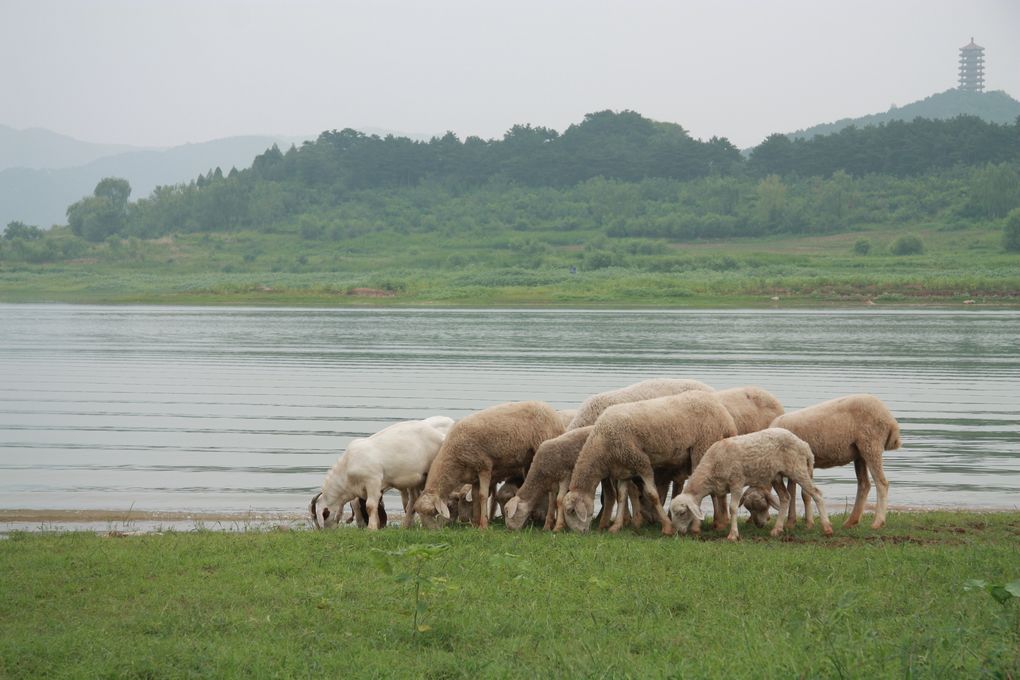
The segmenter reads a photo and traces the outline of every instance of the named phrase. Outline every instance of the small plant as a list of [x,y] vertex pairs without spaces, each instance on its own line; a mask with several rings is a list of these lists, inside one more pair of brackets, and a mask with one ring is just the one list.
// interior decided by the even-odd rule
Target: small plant
[[1007,216],[1005,224],[1003,228],[1003,246],[1007,251],[1014,252],[1020,252],[1020,208],[1012,210]]
[[1012,599],[1020,599],[1020,580],[1005,584],[999,583],[991,583],[987,581],[978,579],[972,579],[964,582],[964,590],[969,591],[984,590],[1001,605],[1006,606]]
[[895,255],[900,256],[919,254],[923,253],[924,248],[922,240],[917,235],[910,234],[901,236],[894,240],[890,247],[890,251]]
[[453,590],[445,577],[422,575],[426,564],[450,548],[448,543],[418,544],[391,551],[373,550],[372,556],[379,568],[386,574],[392,576],[397,583],[413,585],[414,600],[412,628],[412,634],[428,632],[432,628],[420,621],[428,609],[428,597],[436,592]]
[[857,240],[854,245],[853,249],[856,254],[862,256],[866,255],[870,252],[871,248],[871,244],[869,240],[861,238]]

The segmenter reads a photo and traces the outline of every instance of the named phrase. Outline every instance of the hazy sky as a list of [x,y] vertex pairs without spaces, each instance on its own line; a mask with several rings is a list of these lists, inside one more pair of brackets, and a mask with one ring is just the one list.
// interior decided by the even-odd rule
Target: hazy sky
[[429,1],[79,0],[0,0],[1,123],[18,128],[43,127],[89,141],[165,146],[239,134],[314,134],[324,129],[369,126],[402,131],[500,137],[512,124],[528,122],[563,129],[593,110],[630,108],[654,119],[678,122],[697,137],[726,136],[741,148],[759,143],[767,134],[885,110],[956,86],[957,50],[973,38],[986,49],[986,89],[1002,89],[1020,99],[1020,0],[927,0],[595,2],[591,0]]

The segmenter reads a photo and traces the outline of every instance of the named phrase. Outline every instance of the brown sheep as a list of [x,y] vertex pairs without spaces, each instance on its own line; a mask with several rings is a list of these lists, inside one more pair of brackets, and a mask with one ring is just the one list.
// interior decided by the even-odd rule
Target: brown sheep
[[[787,429],[809,444],[814,455],[816,469],[843,466],[853,461],[858,483],[856,499],[851,513],[843,527],[852,527],[860,521],[870,488],[868,477],[869,471],[877,488],[877,507],[872,529],[884,526],[887,512],[888,483],[883,470],[883,451],[898,449],[901,445],[899,425],[887,407],[875,396],[868,394],[856,394],[838,398],[783,415],[773,421],[772,426]],[[791,480],[789,489],[792,499],[789,510],[789,521],[791,525],[796,522],[795,499],[796,484]],[[807,526],[813,525],[809,494],[803,493]]]
[[488,528],[488,499],[491,484],[524,474],[540,444],[563,433],[563,425],[555,409],[542,401],[527,401],[502,404],[488,408],[465,417],[452,426],[429,470],[424,490],[413,506],[421,516],[424,525],[431,528],[437,525],[439,516],[445,521],[451,519],[446,500],[452,492],[469,483],[477,493],[474,501],[479,509],[479,528]]
[[685,379],[649,379],[626,387],[593,395],[585,400],[566,429],[570,430],[594,424],[600,415],[610,406],[679,394],[693,390],[710,392],[714,389],[700,381]]
[[565,432],[560,436],[542,443],[535,455],[526,479],[514,496],[507,501],[504,511],[506,527],[513,530],[520,529],[536,507],[553,495],[554,501],[547,511],[550,516],[555,508],[555,524],[552,528],[557,531],[563,528],[562,500],[566,493],[571,474],[579,454],[593,427],[593,425]]
[[[653,504],[664,534],[672,535],[672,528],[656,489],[654,467],[685,467],[689,470],[696,468],[704,452],[716,441],[736,434],[733,418],[714,395],[707,392],[694,390],[681,394],[608,407],[595,424],[578,457],[563,504],[566,522],[574,531],[586,531],[593,514],[595,488],[606,477],[616,480],[617,503],[622,509],[628,496],[627,482],[633,479]],[[624,517],[621,511],[610,531],[619,531]]]

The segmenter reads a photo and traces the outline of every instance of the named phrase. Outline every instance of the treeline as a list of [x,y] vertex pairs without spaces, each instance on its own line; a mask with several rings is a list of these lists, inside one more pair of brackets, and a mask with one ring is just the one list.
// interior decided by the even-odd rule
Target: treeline
[[[422,143],[405,138],[369,136],[353,130],[323,132],[316,140],[283,152],[274,146],[256,158],[251,168],[224,173],[218,168],[188,184],[157,188],[151,196],[128,204],[130,188],[104,180],[93,195],[67,208],[69,223],[75,234],[96,242],[115,234],[154,237],[174,232],[289,229],[300,220],[333,220],[330,228],[352,229],[347,213],[370,213],[375,228],[428,222],[429,206],[441,198],[514,189],[563,192],[598,179],[651,186],[658,180],[672,198],[663,219],[669,226],[607,225],[611,236],[637,233],[677,238],[789,231],[830,230],[861,222],[895,220],[903,213],[929,215],[928,203],[948,200],[940,197],[914,198],[925,191],[925,177],[950,174],[967,196],[953,197],[955,216],[1002,216],[1017,203],[1017,168],[1020,163],[1020,121],[1002,126],[968,116],[942,121],[899,122],[796,141],[774,134],[753,150],[746,161],[727,139],[694,140],[679,125],[654,122],[630,111],[591,113],[561,134],[545,127],[515,126],[500,140],[459,139],[451,133]],[[912,181],[921,189],[905,189],[905,203],[885,205],[879,213],[859,196],[889,193],[890,180],[868,180],[873,174]],[[402,192],[423,188],[408,195],[416,204],[413,214],[398,216],[390,206]],[[711,206],[683,186],[692,182],[707,188]],[[585,220],[591,217],[580,213],[567,219]]]

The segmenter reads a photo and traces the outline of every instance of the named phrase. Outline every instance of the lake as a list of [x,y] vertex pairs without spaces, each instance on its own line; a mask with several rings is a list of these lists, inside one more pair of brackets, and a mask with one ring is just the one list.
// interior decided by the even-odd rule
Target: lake
[[[756,384],[772,391],[789,411],[848,393],[871,392],[884,400],[901,423],[904,447],[884,457],[893,506],[1017,508],[1020,488],[1020,312],[971,309],[948,311],[926,309],[669,311],[211,308],[35,305],[0,305],[0,509],[178,510],[216,513],[303,512],[326,472],[352,437],[366,436],[398,420],[445,414],[455,418],[506,400],[542,399],[559,408],[575,408],[586,396],[651,377],[693,377],[719,388]],[[838,512],[852,502],[856,482],[852,466],[816,472],[824,496]]]

